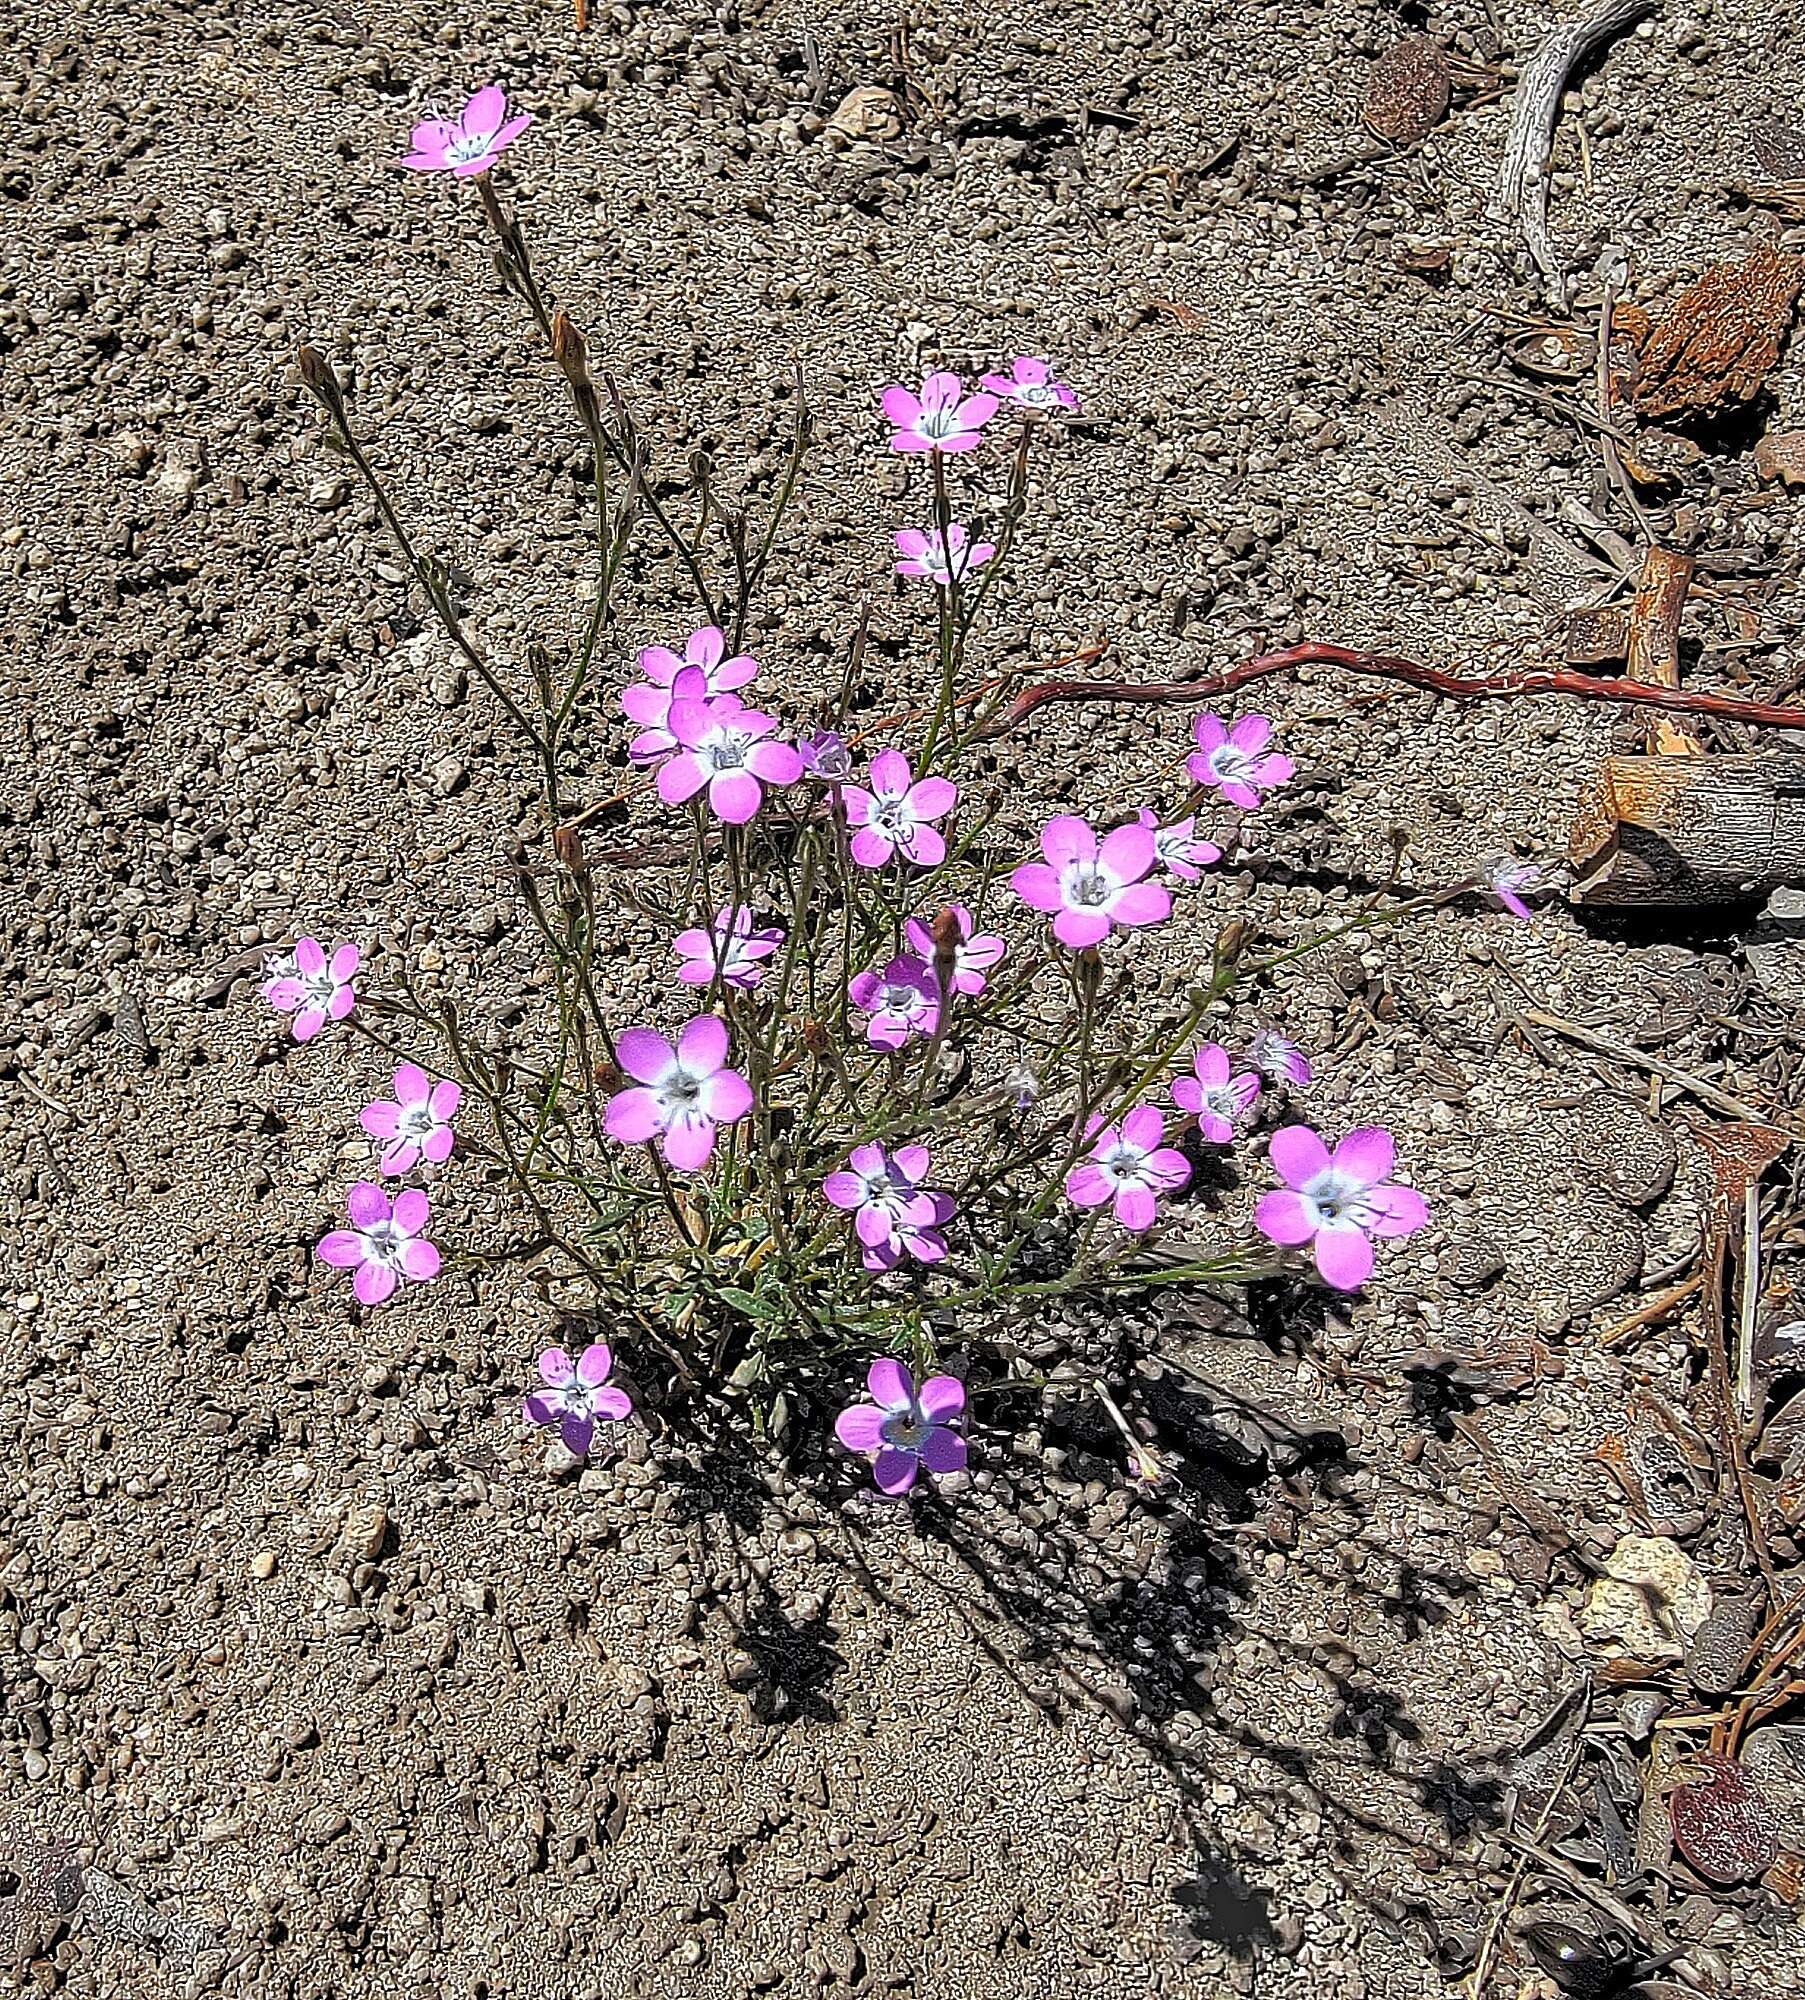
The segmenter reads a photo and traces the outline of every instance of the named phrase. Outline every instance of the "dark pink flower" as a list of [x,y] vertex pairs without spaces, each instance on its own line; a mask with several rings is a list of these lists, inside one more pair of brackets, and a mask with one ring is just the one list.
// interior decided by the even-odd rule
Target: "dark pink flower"
[[[987,934],[973,935],[973,915],[964,905],[947,906],[958,925],[959,941],[955,948],[950,983],[954,992],[970,996],[982,995],[986,987],[987,976],[1003,959],[1008,948],[1003,938]],[[912,950],[931,966],[936,953],[931,927],[922,919],[910,918],[904,926],[904,935]]]
[[1153,836],[1154,864],[1176,879],[1190,883],[1199,879],[1202,868],[1213,865],[1222,859],[1222,850],[1214,843],[1195,834],[1195,815],[1163,826],[1150,808],[1141,808],[1137,815],[1138,823],[1149,830]]
[[890,448],[902,453],[965,452],[982,442],[982,427],[996,414],[997,397],[984,393],[966,395],[958,374],[941,371],[926,375],[919,397],[900,384],[885,388],[880,399],[883,413],[894,429]]
[[1061,814],[1048,820],[1040,836],[1045,863],[1027,862],[1014,869],[1010,883],[1018,897],[1035,909],[1054,914],[1053,933],[1064,945],[1077,950],[1102,942],[1114,925],[1137,926],[1163,921],[1171,912],[1171,899],[1167,890],[1143,880],[1154,864],[1154,836],[1140,824],[1115,828],[1100,843],[1093,828],[1082,818]]
[[331,1267],[355,1269],[353,1291],[360,1302],[371,1307],[388,1299],[402,1281],[423,1282],[436,1277],[442,1264],[438,1250],[423,1236],[429,1220],[429,1198],[419,1189],[402,1189],[392,1200],[378,1183],[357,1182],[347,1190],[347,1209],[351,1228],[328,1233],[317,1246],[316,1256]]
[[1368,1236],[1408,1236],[1427,1224],[1427,1205],[1418,1190],[1386,1181],[1394,1162],[1394,1141],[1389,1131],[1374,1127],[1351,1130],[1331,1155],[1323,1139],[1310,1128],[1294,1125],[1277,1129],[1270,1142],[1270,1159],[1287,1187],[1261,1196],[1255,1208],[1255,1224],[1272,1242],[1289,1247],[1312,1243],[1317,1268],[1325,1283],[1340,1290],[1357,1290],[1374,1268],[1374,1251]]
[[1089,1156],[1072,1167],[1064,1180],[1066,1196],[1078,1207],[1098,1207],[1113,1200],[1115,1218],[1124,1228],[1138,1233],[1153,1226],[1158,1196],[1184,1188],[1190,1177],[1191,1167],[1181,1153],[1164,1145],[1163,1119],[1154,1107],[1143,1105],[1132,1110],[1117,1124],[1106,1125],[1096,1116],[1089,1121],[1085,1135],[1093,1140]]
[[893,1155],[874,1143],[853,1149],[845,1169],[826,1175],[822,1185],[824,1197],[834,1206],[851,1212],[866,1269],[890,1270],[906,1256],[922,1262],[940,1261],[948,1252],[942,1229],[955,1210],[950,1195],[922,1188],[921,1182],[931,1164],[929,1152],[919,1145],[902,1146]]
[[341,941],[328,952],[316,939],[305,935],[297,940],[292,952],[269,962],[271,976],[262,988],[263,997],[278,1011],[293,1014],[292,1035],[298,1041],[309,1041],[319,1034],[328,1021],[341,1021],[353,1011],[356,997],[352,982],[361,958],[357,945]]
[[1011,400],[1032,413],[1045,413],[1057,408],[1075,412],[1079,406],[1077,395],[1065,382],[1053,379],[1051,366],[1045,359],[1017,355],[1008,374],[992,373],[983,377],[983,387],[1000,398]]
[[895,749],[883,749],[872,757],[869,769],[870,789],[847,784],[843,793],[847,821],[855,830],[849,847],[853,860],[865,868],[882,867],[898,851],[918,866],[935,866],[946,857],[945,840],[931,823],[952,811],[958,799],[957,788],[945,778],[929,776],[915,782],[908,760]]
[[764,969],[760,961],[770,956],[782,943],[786,932],[778,926],[754,930],[752,914],[747,908],[726,906],[718,910],[711,926],[687,929],[676,936],[672,946],[684,960],[677,975],[681,982],[693,986],[710,986],[718,973],[723,983],[749,992],[759,984]]
[[777,726],[774,717],[747,708],[731,693],[707,699],[678,698],[672,701],[667,725],[678,749],[658,768],[657,787],[666,804],[681,804],[706,788],[711,811],[728,824],[742,824],[753,818],[761,807],[763,785],[783,786],[795,782],[802,774],[802,761],[793,745],[764,741]]
[[953,521],[947,528],[944,545],[939,530],[901,529],[894,536],[895,546],[902,559],[894,567],[899,576],[929,579],[942,588],[985,564],[996,552],[996,545],[983,542],[969,543],[966,525]]
[[1307,1087],[1313,1080],[1313,1067],[1300,1045],[1273,1031],[1262,1029],[1254,1035],[1249,1046],[1248,1059],[1272,1084],[1288,1083],[1296,1087]]
[[1236,1121],[1259,1097],[1261,1086],[1259,1075],[1250,1071],[1231,1076],[1231,1061],[1222,1046],[1205,1042],[1194,1051],[1193,1074],[1180,1074],[1171,1085],[1172,1100],[1181,1108],[1196,1116],[1201,1135],[1212,1144],[1226,1145],[1233,1142]]
[[530,113],[508,118],[506,96],[499,86],[489,84],[472,94],[455,120],[429,119],[415,124],[411,137],[411,150],[401,164],[420,172],[449,171],[460,178],[484,173],[497,155],[534,121]]
[[585,1347],[574,1363],[561,1347],[547,1348],[536,1358],[543,1387],[526,1395],[523,1412],[530,1423],[541,1426],[557,1423],[564,1446],[578,1458],[589,1452],[597,1417],[619,1422],[632,1415],[633,1403],[626,1392],[607,1383],[612,1365],[611,1349],[599,1341]]
[[930,965],[910,954],[899,954],[880,971],[872,968],[851,980],[848,993],[853,1005],[870,1016],[866,1029],[867,1040],[876,1047],[900,1048],[913,1036],[931,1036],[939,1019],[939,995]]
[[637,1083],[612,1095],[603,1116],[607,1135],[625,1143],[657,1142],[668,1164],[686,1171],[701,1168],[713,1154],[717,1124],[737,1122],[752,1108],[753,1094],[743,1075],[725,1066],[729,1039],[726,1023],[714,1015],[701,1015],[686,1023],[674,1050],[666,1038],[646,1026],[627,1029],[615,1038],[619,1064]]
[[1192,729],[1197,751],[1187,759],[1186,770],[1197,784],[1215,787],[1225,801],[1246,811],[1258,807],[1262,793],[1288,781],[1295,771],[1291,758],[1266,750],[1274,726],[1265,715],[1246,715],[1230,728],[1214,713],[1197,716]]
[[642,648],[637,661],[646,681],[625,687],[618,696],[624,713],[642,729],[629,748],[636,762],[653,762],[677,748],[668,726],[670,706],[677,699],[702,699],[739,690],[756,678],[757,664],[748,654],[725,657],[725,638],[719,626],[705,626],[689,634],[681,657],[665,646]]
[[419,1066],[403,1061],[393,1073],[394,1099],[379,1099],[366,1104],[359,1116],[361,1125],[368,1135],[385,1143],[378,1167],[386,1175],[405,1175],[423,1158],[434,1164],[442,1164],[453,1151],[454,1137],[450,1122],[462,1100],[460,1086],[447,1078],[436,1082]]
[[854,1453],[874,1455],[873,1476],[878,1489],[893,1497],[911,1489],[922,1466],[934,1475],[962,1470],[967,1462],[966,1440],[948,1427],[964,1413],[965,1391],[958,1379],[942,1375],[925,1379],[917,1393],[910,1371],[894,1359],[880,1358],[870,1364],[867,1381],[871,1402],[849,1405],[835,1419],[835,1435],[843,1446]]
[[819,729],[797,746],[804,775],[820,782],[830,784],[841,783],[850,776],[852,765],[850,752],[844,739],[836,730]]

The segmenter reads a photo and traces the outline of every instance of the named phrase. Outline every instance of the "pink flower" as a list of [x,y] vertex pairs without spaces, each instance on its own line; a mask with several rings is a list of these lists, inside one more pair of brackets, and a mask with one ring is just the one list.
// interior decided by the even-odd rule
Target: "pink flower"
[[777,727],[774,717],[745,707],[732,693],[705,699],[679,698],[672,701],[667,725],[679,748],[658,770],[657,787],[667,804],[682,804],[707,786],[709,808],[724,822],[741,825],[754,817],[762,802],[762,784],[781,786],[795,782],[802,774],[802,760],[793,745],[761,741]]
[[945,778],[927,777],[913,782],[910,762],[895,749],[884,749],[872,758],[869,770],[871,789],[848,785],[843,793],[848,823],[855,829],[850,845],[853,860],[865,868],[881,867],[898,851],[918,866],[935,866],[946,857],[945,840],[930,822],[941,819],[957,805],[958,789]]
[[422,1068],[403,1061],[393,1073],[394,1099],[379,1099],[364,1105],[359,1120],[366,1133],[385,1144],[378,1165],[384,1175],[407,1174],[422,1157],[434,1164],[442,1164],[453,1151],[454,1137],[450,1122],[462,1099],[459,1084],[447,1079],[435,1082]]
[[894,428],[890,448],[901,453],[965,452],[982,442],[982,428],[994,415],[998,405],[996,396],[982,393],[966,396],[957,373],[935,372],[925,376],[919,398],[900,384],[885,388],[880,399],[883,414]]
[[818,729],[797,747],[805,776],[830,785],[843,782],[851,773],[851,755],[844,739],[836,730]]
[[1138,926],[1162,921],[1171,913],[1170,893],[1143,880],[1154,864],[1154,836],[1141,825],[1117,827],[1099,843],[1093,828],[1082,818],[1060,814],[1046,821],[1040,842],[1045,861],[1024,863],[1012,872],[1011,887],[1030,907],[1054,914],[1053,931],[1060,942],[1075,950],[1101,943],[1113,925]]
[[1192,729],[1198,752],[1187,759],[1186,770],[1197,784],[1216,787],[1225,801],[1247,811],[1258,807],[1262,793],[1288,781],[1295,771],[1291,758],[1265,750],[1273,729],[1269,718],[1255,714],[1242,717],[1230,728],[1214,713],[1197,716]]
[[760,961],[770,956],[784,940],[785,931],[777,926],[754,931],[751,912],[743,907],[723,906],[708,927],[687,929],[676,936],[672,946],[684,959],[677,976],[682,983],[701,987],[712,984],[718,972],[723,983],[749,992],[758,985],[764,972]]
[[930,1154],[920,1145],[903,1146],[892,1155],[874,1143],[853,1149],[846,1169],[828,1174],[822,1183],[824,1197],[835,1207],[852,1212],[865,1268],[873,1270],[890,1270],[906,1256],[922,1262],[935,1262],[947,1256],[947,1246],[941,1229],[955,1211],[951,1196],[919,1186],[930,1165]]
[[879,1489],[892,1497],[910,1490],[922,1466],[935,1475],[962,1470],[967,1462],[966,1440],[948,1427],[964,1413],[965,1391],[958,1379],[942,1375],[925,1379],[917,1393],[910,1371],[894,1359],[878,1358],[869,1365],[867,1381],[871,1402],[849,1405],[835,1418],[835,1435],[848,1451],[874,1455],[873,1477]]
[[1171,1093],[1175,1104],[1197,1117],[1200,1134],[1209,1142],[1220,1145],[1231,1144],[1235,1135],[1235,1120],[1250,1108],[1261,1092],[1260,1076],[1251,1071],[1231,1076],[1230,1058],[1220,1045],[1205,1042],[1194,1051],[1192,1076],[1181,1074],[1172,1082]]
[[620,691],[619,702],[628,719],[640,725],[642,734],[634,739],[629,752],[637,762],[652,762],[678,747],[668,728],[670,706],[676,699],[702,699],[734,691],[750,683],[758,673],[755,661],[747,654],[725,658],[725,638],[719,627],[705,626],[688,635],[682,658],[665,646],[642,648],[637,660],[646,682],[633,684]]
[[1065,1181],[1065,1194],[1077,1207],[1098,1207],[1113,1199],[1115,1218],[1125,1229],[1137,1232],[1150,1228],[1155,1220],[1157,1196],[1184,1188],[1192,1171],[1183,1155],[1163,1144],[1164,1133],[1162,1117],[1154,1107],[1142,1105],[1129,1112],[1117,1127],[1092,1117],[1085,1132],[1093,1141],[1089,1157],[1070,1168]]
[[1489,874],[1489,885],[1492,893],[1506,912],[1518,919],[1530,919],[1532,912],[1524,898],[1548,887],[1545,871],[1533,864],[1505,856],[1492,864]]
[[989,561],[997,553],[994,543],[969,543],[967,526],[954,522],[948,524],[944,544],[939,530],[905,528],[895,532],[895,547],[903,559],[894,566],[897,576],[926,578],[943,588]]
[[1155,865],[1178,880],[1190,882],[1200,879],[1201,869],[1221,861],[1223,851],[1212,842],[1195,835],[1195,816],[1161,826],[1157,814],[1148,808],[1141,808],[1137,815],[1138,823],[1152,832]]
[[530,113],[508,118],[506,96],[498,85],[488,85],[472,94],[455,120],[429,119],[416,124],[411,134],[411,150],[401,164],[420,172],[449,171],[460,177],[482,174],[493,162],[495,156],[534,122]]
[[1357,1290],[1373,1270],[1374,1254],[1369,1235],[1408,1236],[1427,1224],[1427,1205],[1419,1191],[1386,1181],[1394,1162],[1394,1140],[1389,1131],[1371,1126],[1350,1131],[1331,1155],[1322,1137],[1307,1127],[1292,1125],[1277,1129],[1270,1142],[1270,1160],[1287,1187],[1262,1195],[1255,1207],[1255,1226],[1272,1241],[1285,1247],[1312,1243],[1317,1270],[1325,1282],[1338,1290]]
[[[973,916],[965,906],[956,904],[948,906],[957,923],[960,941],[955,947],[950,982],[954,992],[971,996],[981,995],[986,987],[986,975],[1000,963],[1006,954],[1007,946],[1001,937],[985,934],[973,935]],[[935,954],[932,928],[920,918],[910,918],[904,926],[904,935],[912,949],[931,967]]]
[[1017,356],[1013,361],[1010,374],[991,373],[983,377],[983,387],[997,396],[1014,402],[1031,412],[1040,413],[1057,408],[1075,412],[1079,407],[1076,393],[1064,382],[1053,379],[1051,366],[1046,360],[1027,356]]
[[870,1016],[866,1029],[867,1040],[875,1047],[900,1048],[913,1036],[931,1036],[939,1020],[939,996],[930,966],[909,953],[894,957],[881,971],[867,970],[850,981],[849,995],[853,1005]]
[[352,1228],[328,1233],[315,1248],[319,1260],[335,1268],[356,1268],[353,1290],[359,1302],[371,1307],[388,1299],[402,1281],[425,1282],[437,1276],[442,1262],[438,1250],[423,1237],[429,1218],[429,1199],[420,1189],[403,1189],[392,1199],[377,1183],[357,1182],[347,1190],[347,1211]]
[[612,1095],[603,1116],[607,1135],[625,1143],[657,1142],[668,1164],[686,1171],[703,1167],[715,1148],[717,1123],[735,1123],[751,1109],[754,1097],[743,1075],[725,1066],[729,1032],[724,1021],[710,1014],[692,1018],[680,1033],[675,1050],[664,1037],[646,1026],[627,1029],[616,1037],[615,1048],[620,1065],[637,1083]]
[[1307,1087],[1313,1080],[1313,1068],[1300,1045],[1271,1030],[1259,1030],[1249,1044],[1248,1060],[1273,1084],[1288,1083],[1296,1087]]
[[558,1423],[563,1444],[574,1456],[585,1456],[590,1448],[597,1417],[621,1422],[632,1414],[633,1403],[625,1391],[606,1383],[612,1367],[611,1349],[604,1343],[590,1343],[573,1363],[567,1352],[558,1346],[546,1349],[536,1358],[543,1388],[528,1394],[523,1403],[526,1419],[537,1426]]
[[268,968],[272,975],[262,988],[263,997],[278,1011],[293,1014],[292,1035],[298,1041],[307,1042],[319,1034],[328,1021],[341,1021],[353,1011],[356,996],[351,982],[361,961],[358,946],[348,942],[335,943],[329,954],[316,939],[306,935],[297,939],[292,953],[272,960]]

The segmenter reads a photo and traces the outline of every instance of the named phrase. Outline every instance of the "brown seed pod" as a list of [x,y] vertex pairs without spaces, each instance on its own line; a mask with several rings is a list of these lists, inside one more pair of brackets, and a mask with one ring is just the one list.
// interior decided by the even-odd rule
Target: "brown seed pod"
[[1754,399],[1777,362],[1793,319],[1802,273],[1800,260],[1762,243],[1743,261],[1713,264],[1675,300],[1671,309],[1642,344],[1634,401],[1640,415],[1653,420],[1713,416]]
[[1420,143],[1447,113],[1451,95],[1451,73],[1448,55],[1427,36],[1406,36],[1393,45],[1375,64],[1369,77],[1363,108],[1363,122],[1376,136],[1402,146]]
[[1725,1885],[1755,1880],[1774,1864],[1779,1852],[1777,1825],[1768,1801],[1735,1759],[1715,1752],[1698,1752],[1685,1761],[1692,1778],[1675,1789],[1667,1803],[1674,1842],[1691,1866],[1706,1879]]

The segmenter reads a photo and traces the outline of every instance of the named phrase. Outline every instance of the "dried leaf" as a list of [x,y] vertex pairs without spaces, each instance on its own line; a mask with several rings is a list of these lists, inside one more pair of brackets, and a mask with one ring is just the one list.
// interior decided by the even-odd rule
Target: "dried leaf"
[[1777,479],[1788,486],[1805,484],[1805,430],[1770,432],[1759,441],[1755,448],[1754,459],[1757,472],[1764,479]]
[[1634,402],[1642,416],[1656,420],[1716,415],[1751,400],[1762,388],[1779,357],[1792,320],[1801,282],[1799,260],[1761,244],[1742,262],[1713,264],[1683,292],[1642,345]]
[[44,1839],[17,1827],[0,1832],[0,1877],[15,1876],[18,1886],[0,1896],[0,1972],[19,1971],[53,1944],[80,1902],[84,1887],[83,1870],[74,1841],[62,1833]]
[[1696,1128],[1694,1135],[1710,1166],[1713,1186],[1714,1234],[1728,1235],[1739,1219],[1745,1191],[1782,1154],[1790,1142],[1788,1134],[1776,1128],[1746,1120]]
[[1697,1872],[1715,1883],[1732,1884],[1756,1879],[1772,1866],[1779,1854],[1778,1827],[1765,1796],[1733,1758],[1712,1752],[1697,1752],[1681,1766],[1690,1779],[1676,1788],[1667,1802],[1675,1845]]
[[1364,124],[1379,137],[1405,146],[1420,142],[1445,116],[1451,99],[1451,70],[1448,55],[1429,37],[1414,35],[1401,38],[1375,64],[1369,77],[1363,109]]

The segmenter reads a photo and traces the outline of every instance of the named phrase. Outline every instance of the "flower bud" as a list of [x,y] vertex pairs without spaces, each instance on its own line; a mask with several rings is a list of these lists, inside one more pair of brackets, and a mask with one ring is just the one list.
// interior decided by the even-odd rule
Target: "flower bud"
[[1251,927],[1245,920],[1237,918],[1227,923],[1218,934],[1214,949],[1214,959],[1219,968],[1231,967],[1243,956],[1252,935]]
[[932,922],[930,933],[933,946],[933,970],[940,991],[944,996],[951,993],[951,982],[957,953],[963,934],[958,913],[950,907],[941,909]]
[[335,411],[342,405],[342,389],[333,370],[323,354],[309,343],[303,343],[297,352],[297,365],[303,384],[320,400]]
[[587,345],[583,335],[561,307],[553,314],[551,340],[553,358],[574,386],[589,386]]
[[802,1033],[803,1045],[811,1055],[821,1059],[831,1051],[831,1039],[825,1024],[816,1018],[809,1018],[803,1022]]
[[558,863],[572,875],[586,872],[586,859],[580,832],[573,826],[557,826],[553,832],[553,848]]

